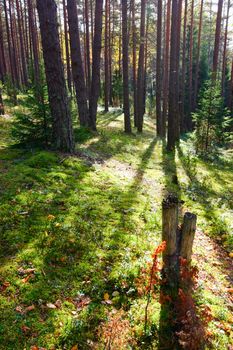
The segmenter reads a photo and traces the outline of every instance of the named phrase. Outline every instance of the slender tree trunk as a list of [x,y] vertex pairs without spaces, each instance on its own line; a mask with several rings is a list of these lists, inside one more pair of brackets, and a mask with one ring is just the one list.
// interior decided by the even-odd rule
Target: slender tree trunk
[[83,66],[80,40],[78,18],[76,0],[69,0],[67,4],[68,18],[70,38],[70,46],[72,66],[73,79],[75,87],[76,92],[76,96],[79,114],[80,126],[88,126],[88,115],[87,96]]
[[142,132],[143,126],[144,104],[144,96],[143,92],[144,88],[144,65],[145,59],[144,61],[145,53],[145,18],[146,0],[141,0],[141,14],[140,35],[140,47],[139,52],[138,67],[137,88],[137,128],[138,132]]
[[162,129],[162,125],[165,124],[162,122],[161,103],[161,91],[162,87],[161,80],[161,52],[162,32],[162,0],[158,0],[157,5],[157,46],[156,73],[156,109],[157,129],[157,135],[161,137],[165,135]]
[[136,33],[135,14],[135,0],[132,0],[132,37],[133,53],[132,51],[133,59],[133,92],[134,110],[134,126],[137,127],[137,69],[136,58],[137,60],[136,49],[137,42]]
[[222,63],[222,95],[224,98],[225,92],[225,83],[226,71],[227,57],[226,53],[227,49],[228,29],[229,16],[230,6],[230,0],[228,0],[227,9],[226,22],[224,38],[223,56]]
[[167,3],[166,25],[166,27],[165,46],[164,65],[163,88],[163,106],[162,127],[162,137],[165,137],[166,133],[167,109],[168,101],[168,92],[169,72],[169,57],[170,37],[170,29],[171,13],[170,15],[171,9],[171,0],[168,0]]
[[12,49],[12,56],[13,62],[14,68],[13,66],[14,71],[15,81],[16,87],[19,88],[20,86],[19,75],[17,59],[17,50],[15,36],[14,23],[12,11],[12,0],[9,0],[9,10],[10,28],[11,35]]
[[172,11],[171,34],[171,41],[170,62],[170,66],[169,89],[169,101],[168,124],[168,134],[167,147],[168,151],[174,150],[177,139],[177,127],[179,130],[179,118],[177,114],[178,110],[177,89],[178,89],[177,66],[177,49],[178,41],[177,43],[178,35],[178,18],[179,14],[178,0],[172,0]]
[[2,96],[2,91],[0,87],[0,115],[4,115],[5,114],[4,109],[3,99]]
[[26,59],[25,54],[25,50],[23,37],[22,30],[23,30],[22,26],[23,20],[21,16],[19,0],[16,0],[16,4],[18,20],[18,25],[20,44],[20,48],[22,64],[23,76],[23,82],[26,86],[28,81],[27,70]]
[[191,8],[190,27],[190,36],[189,55],[189,122],[188,129],[190,130],[192,129],[191,114],[191,113],[193,109],[193,40],[194,20],[194,0],[192,0],[191,4]]
[[1,12],[2,10],[0,6],[0,80],[4,81],[4,78],[7,73],[7,69],[6,62],[4,46],[3,33],[2,21]]
[[89,24],[89,5],[88,0],[85,0],[85,15],[86,33],[86,52],[87,70],[87,84],[88,98],[90,95],[91,77],[91,73],[90,58],[90,41]]
[[40,76],[39,57],[38,47],[37,38],[36,27],[34,14],[33,13],[33,7],[32,0],[28,0],[28,6],[29,26],[29,30],[31,41],[32,48],[33,52],[33,61],[34,67],[35,81],[38,85],[40,81]]
[[101,47],[102,25],[103,0],[96,0],[95,13],[95,30],[93,42],[93,47],[92,52],[93,54],[92,73],[91,94],[89,106],[90,112],[90,125],[93,130],[96,130],[97,105],[100,92],[100,65]]
[[221,29],[222,11],[223,4],[223,0],[219,0],[218,3],[218,9],[216,22],[215,39],[214,47],[213,60],[213,79],[215,80],[217,76],[218,63],[219,51],[220,41]]
[[198,37],[197,50],[196,67],[195,75],[194,92],[194,109],[196,108],[197,104],[198,83],[199,73],[200,55],[201,38],[202,26],[203,8],[203,1],[205,0],[201,0],[200,11],[199,22]]
[[183,31],[183,35],[182,56],[182,65],[181,84],[181,97],[180,120],[180,128],[181,132],[184,132],[186,129],[185,110],[185,91],[186,71],[186,38],[187,20],[187,16],[188,2],[189,1],[185,0],[184,15]]
[[124,128],[126,133],[131,133],[130,109],[129,102],[129,87],[128,66],[128,36],[127,15],[127,0],[122,0],[122,37],[123,59],[123,97],[124,119]]
[[61,56],[61,51],[58,32],[57,11],[57,7],[54,0],[37,0],[37,6],[39,17],[44,61],[45,65],[45,70],[48,89],[50,107],[53,120],[52,124],[53,130],[53,145],[55,149],[71,152],[74,150],[74,143],[71,118],[69,107],[67,94],[64,73]]
[[72,80],[71,76],[70,59],[69,44],[68,33],[67,16],[66,2],[67,1],[63,0],[63,7],[64,25],[65,43],[66,61],[67,78],[68,84],[68,88],[71,93],[72,93]]
[[105,49],[104,53],[105,71],[105,87],[104,92],[105,108],[105,112],[108,112],[109,108],[109,23],[108,25],[109,17],[109,0],[105,0]]

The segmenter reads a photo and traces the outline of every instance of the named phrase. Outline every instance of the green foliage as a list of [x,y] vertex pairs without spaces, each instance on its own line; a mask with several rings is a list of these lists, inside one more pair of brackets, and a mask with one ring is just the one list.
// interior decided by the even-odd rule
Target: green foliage
[[11,103],[14,105],[17,105],[17,90],[14,84],[10,75],[7,75],[5,78],[4,86],[4,90],[9,98]]
[[203,155],[213,152],[217,147],[226,144],[229,140],[229,134],[227,131],[231,121],[230,119],[228,110],[224,108],[223,99],[221,95],[220,83],[218,81],[208,80],[205,85],[200,97],[199,107],[196,113],[193,113],[193,119],[195,122],[195,130],[194,139],[196,151],[198,154]]
[[43,71],[41,68],[41,73],[40,82],[32,82],[32,85],[30,89],[27,93],[27,97],[24,101],[23,107],[25,108],[19,110],[14,113],[14,120],[12,130],[12,135],[15,140],[19,143],[25,146],[40,146],[42,145],[48,147],[51,141],[51,117],[48,100],[47,85],[46,85]]

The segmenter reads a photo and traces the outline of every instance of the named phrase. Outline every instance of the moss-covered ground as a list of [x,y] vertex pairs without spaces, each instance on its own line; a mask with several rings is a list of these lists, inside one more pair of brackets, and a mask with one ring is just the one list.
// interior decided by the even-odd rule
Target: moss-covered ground
[[157,301],[151,302],[149,310],[149,321],[151,336],[143,337],[145,299],[138,295],[135,281],[140,269],[149,260],[153,250],[161,240],[161,201],[166,192],[175,191],[184,202],[183,209],[198,214],[198,230],[195,243],[194,262],[199,268],[197,305],[209,305],[213,318],[208,327],[209,342],[205,349],[230,349],[232,345],[232,278],[231,273],[232,263],[231,252],[233,247],[232,230],[233,190],[233,155],[227,150],[212,161],[199,160],[193,153],[190,139],[182,140],[174,154],[168,154],[161,140],[155,138],[154,120],[146,119],[144,134],[127,135],[122,132],[123,118],[120,110],[113,110],[107,114],[99,114],[98,133],[90,134],[84,131],[76,131],[77,142],[76,154],[71,156],[42,150],[21,149],[12,144],[9,130],[12,119],[5,117],[0,118],[0,331],[0,349],[18,350],[43,348],[48,349],[157,349],[160,305]]

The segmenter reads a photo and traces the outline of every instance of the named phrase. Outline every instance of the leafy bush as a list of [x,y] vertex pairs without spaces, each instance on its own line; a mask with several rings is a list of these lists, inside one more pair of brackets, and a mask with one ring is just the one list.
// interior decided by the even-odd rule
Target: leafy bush
[[217,81],[210,80],[206,82],[203,90],[201,92],[199,106],[197,112],[193,114],[193,118],[195,122],[196,129],[194,135],[194,140],[196,151],[197,153],[202,155],[213,152],[217,146],[225,145],[230,139],[230,134],[228,130],[231,120],[229,115],[229,111],[224,107],[223,99],[221,95],[220,83]]

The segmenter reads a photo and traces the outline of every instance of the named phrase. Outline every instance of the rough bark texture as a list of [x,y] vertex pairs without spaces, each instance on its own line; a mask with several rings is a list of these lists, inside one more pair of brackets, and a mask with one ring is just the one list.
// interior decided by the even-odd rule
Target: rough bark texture
[[4,106],[2,96],[2,91],[0,87],[0,115],[4,115],[5,114],[4,110]]
[[171,35],[171,40],[170,63],[169,87],[169,101],[168,124],[168,132],[167,149],[170,151],[175,148],[175,144],[177,140],[177,130],[179,130],[179,118],[178,93],[178,83],[177,60],[177,51],[178,41],[177,43],[178,35],[178,22],[177,20],[179,16],[178,5],[178,0],[172,0],[172,12]]
[[157,130],[157,135],[160,136],[164,136],[162,129],[163,121],[162,123],[161,102],[161,91],[162,87],[161,80],[161,50],[162,30],[162,0],[158,0],[157,7],[157,53],[156,58],[157,56],[156,63],[156,110]]
[[105,74],[105,85],[104,94],[105,108],[105,112],[108,112],[109,108],[109,86],[110,88],[109,79],[109,23],[108,25],[109,17],[109,0],[105,0],[105,39],[104,54]]
[[190,263],[191,259],[194,237],[196,229],[196,223],[197,219],[196,215],[189,212],[186,212],[184,216],[181,232],[180,254],[180,256],[187,260],[188,263]]
[[32,0],[28,0],[28,7],[29,23],[29,27],[31,42],[33,53],[33,58],[34,58],[33,62],[34,66],[35,82],[39,84],[40,78],[39,57],[37,40],[37,36],[34,18]]
[[37,0],[37,6],[39,17],[44,61],[45,65],[46,78],[48,87],[49,100],[51,112],[53,120],[53,145],[55,149],[71,152],[74,150],[74,145],[70,112],[69,110],[67,94],[61,55],[61,50],[59,40],[57,17],[57,7],[54,0]]
[[143,126],[144,104],[144,77],[145,49],[145,14],[146,0],[142,0],[141,3],[141,14],[140,35],[140,47],[139,52],[138,67],[137,88],[137,128],[138,132],[142,132]]
[[88,98],[90,95],[91,75],[90,58],[90,41],[89,24],[89,5],[88,0],[85,0],[85,15],[86,33],[86,53],[87,71],[87,84]]
[[228,30],[229,15],[230,7],[230,0],[228,0],[227,10],[226,21],[225,29],[224,40],[224,44],[222,58],[222,94],[224,97],[225,89],[225,82],[226,74],[227,56],[227,48]]
[[182,38],[183,43],[182,48],[182,67],[181,86],[180,90],[181,96],[180,115],[180,129],[181,133],[185,131],[187,129],[186,128],[185,121],[186,123],[185,116],[185,87],[186,67],[186,36],[187,18],[187,14],[188,2],[189,1],[185,0],[184,14],[183,31],[183,40]]
[[192,0],[191,5],[190,32],[189,51],[189,104],[188,108],[189,112],[188,125],[188,130],[191,130],[192,128],[191,111],[192,113],[193,107],[193,73],[192,75],[193,69],[193,41],[194,21],[194,0]]
[[123,100],[124,106],[123,104],[124,112],[124,126],[125,132],[130,133],[131,131],[130,113],[129,98],[129,87],[128,66],[128,36],[127,15],[127,0],[122,0],[122,37],[123,59]]
[[21,16],[19,0],[16,0],[16,5],[18,21],[18,26],[20,45],[20,49],[22,66],[23,74],[23,84],[26,85],[27,85],[28,78],[27,71],[26,61],[24,43],[22,29],[23,31],[22,24],[22,16]]
[[132,47],[133,53],[132,51],[133,59],[133,92],[134,110],[134,126],[137,127],[137,74],[136,55],[136,46],[137,42],[136,33],[135,14],[135,0],[132,0],[132,5],[131,3],[132,9],[132,41],[133,49]]
[[76,95],[77,102],[79,115],[80,125],[84,126],[88,125],[88,114],[87,97],[85,81],[81,51],[78,18],[76,0],[69,0],[67,4],[68,18],[70,38],[70,46],[72,66],[72,70],[74,85],[75,85]]
[[214,51],[213,58],[213,79],[216,79],[217,75],[218,64],[219,50],[220,42],[221,26],[222,14],[223,0],[219,0],[218,3],[218,8],[216,24],[215,37]]
[[100,63],[101,47],[102,25],[103,0],[96,0],[95,13],[95,24],[93,44],[93,48],[92,52],[93,54],[92,73],[91,94],[89,106],[90,112],[90,125],[93,130],[96,130],[96,125],[97,105],[100,92]]
[[198,85],[199,75],[200,54],[201,40],[202,25],[203,9],[203,4],[204,0],[201,0],[200,11],[199,20],[198,37],[197,49],[196,66],[195,76],[194,89],[194,109],[196,108],[197,104]]
[[69,91],[72,92],[72,81],[71,76],[70,59],[69,45],[68,34],[67,16],[66,2],[67,1],[63,0],[63,7],[64,25],[65,43],[66,61],[67,79]]
[[170,37],[170,20],[171,14],[170,16],[171,6],[171,0],[168,0],[167,4],[166,23],[165,47],[164,61],[164,65],[163,86],[163,101],[162,130],[162,136],[165,137],[166,133],[167,110],[168,100],[168,92],[169,72],[169,57]]
[[178,198],[172,195],[170,195],[162,202],[162,240],[166,242],[166,248],[163,254],[164,268],[164,272],[166,276],[168,285],[171,286],[176,286],[178,282],[178,266],[177,245],[177,241],[178,219]]

